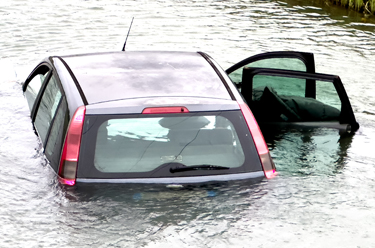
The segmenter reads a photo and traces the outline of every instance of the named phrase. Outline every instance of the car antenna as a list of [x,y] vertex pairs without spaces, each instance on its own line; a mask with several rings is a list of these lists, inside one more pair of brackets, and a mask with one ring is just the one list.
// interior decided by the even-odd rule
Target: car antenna
[[128,37],[131,29],[134,18],[133,16],[131,23],[126,37],[125,42],[123,46],[122,51],[125,51],[125,48]]

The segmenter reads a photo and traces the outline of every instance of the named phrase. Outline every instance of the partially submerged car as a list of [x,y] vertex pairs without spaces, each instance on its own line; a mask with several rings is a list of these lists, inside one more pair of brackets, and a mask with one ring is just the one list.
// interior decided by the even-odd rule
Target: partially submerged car
[[[114,52],[48,57],[35,68],[22,87],[30,108],[32,122],[43,146],[44,153],[62,183],[72,185],[79,183],[147,183],[184,184],[254,178],[273,177],[277,172],[252,110],[261,123],[305,123],[349,128],[354,131],[358,126],[344,89],[338,77],[313,73],[310,64],[300,58],[302,53],[271,53],[252,57],[226,70],[233,82],[211,57],[204,53],[172,52]],[[254,67],[249,63],[265,61],[276,58],[290,58],[301,60],[307,67],[306,72]],[[332,92],[323,89],[323,98],[318,98],[319,80],[333,84],[338,93],[339,102],[333,101]],[[269,80],[269,76],[281,78],[295,78],[305,83],[297,85],[298,90],[277,80]],[[313,118],[306,118],[305,110],[298,112],[302,105],[313,106]],[[299,92],[293,98],[288,93]],[[289,106],[288,101],[295,105]]]
[[25,82],[23,87],[31,112],[32,121],[43,145],[45,155],[63,183],[72,185],[79,182],[132,183],[191,183],[265,177],[271,177],[275,172],[275,167],[258,126],[250,110],[233,84],[227,76],[210,57],[203,53],[161,52],[113,52],[48,58],[38,65]]

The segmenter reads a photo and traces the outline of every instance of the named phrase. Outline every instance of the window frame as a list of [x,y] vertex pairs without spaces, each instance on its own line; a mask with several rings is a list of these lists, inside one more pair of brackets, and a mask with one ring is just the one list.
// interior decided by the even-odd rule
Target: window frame
[[[46,147],[52,127],[54,124],[55,119],[56,115],[57,114],[61,104],[64,97],[64,96],[61,85],[56,75],[55,77],[53,72],[51,72],[49,76],[49,77],[48,81],[45,81],[43,87],[43,93],[39,95],[38,94],[39,100],[37,105],[37,109],[35,110],[35,114],[32,119],[33,119],[33,124],[35,129],[38,130],[36,127],[36,118],[40,109],[40,105],[46,92],[46,89],[51,82],[52,78],[54,78],[54,80],[59,91],[61,95],[58,103],[52,117],[50,121],[50,123],[46,131],[45,139],[44,141],[42,140],[44,150]],[[37,130],[38,135],[41,139],[39,132]]]
[[[58,75],[53,66],[46,62],[42,62],[35,68],[25,81],[23,85],[23,92],[25,93],[29,84],[35,77],[35,76],[39,75],[41,70],[45,70],[48,68],[47,74],[43,82],[35,100],[32,110],[30,115],[34,129],[39,138],[41,138],[36,128],[35,123],[36,117],[40,108],[40,104],[44,95],[46,89],[53,76],[61,95],[59,102],[53,115],[49,126],[47,130],[45,139],[44,143],[41,139],[43,146],[43,149],[45,149],[47,145],[51,131],[54,125],[56,116],[62,105],[62,102],[65,101],[66,105],[66,110],[69,118],[70,118],[69,113],[69,108],[65,93],[62,84]],[[63,131],[63,140],[65,140],[65,136],[67,129],[68,125],[63,125],[64,130]]]
[[35,68],[25,81],[23,85],[23,91],[24,95],[30,82],[38,75],[42,74],[40,71],[48,68],[47,72],[43,75],[46,75],[44,79],[40,88],[39,92],[38,92],[32,107],[30,116],[32,120],[33,124],[34,123],[36,115],[37,109],[39,108],[40,100],[41,102],[41,97],[44,93],[47,83],[50,79],[52,75],[53,71],[51,66],[47,63],[41,63]]
[[[166,173],[170,167],[177,166],[173,163],[165,163],[165,165],[160,166],[151,171],[143,172],[111,173],[103,173],[96,169],[94,163],[94,159],[95,149],[98,131],[99,126],[104,122],[110,119],[135,118],[165,117],[165,114],[146,115],[142,114],[132,114],[118,115],[114,114],[104,115],[86,115],[81,144],[77,174],[77,178],[106,179],[115,179],[148,178],[157,178],[161,177],[166,178],[203,176],[222,175],[226,175],[242,173],[249,173],[263,171],[263,169],[256,146],[253,139],[252,135],[240,110],[229,110],[225,111],[219,111],[224,117],[228,118],[232,123],[236,131],[242,147],[245,157],[245,161],[241,166],[231,168],[227,170],[206,170],[190,171],[182,173]],[[203,111],[205,112],[196,112],[184,113],[183,115],[193,116],[210,115],[214,116],[217,115],[218,111]],[[181,114],[169,114],[167,115],[173,117],[181,116]],[[233,119],[234,116],[242,116],[242,118],[237,119]],[[226,115],[232,115],[229,117]]]
[[[271,76],[275,76],[304,79],[315,81],[324,81],[328,83],[332,83],[340,99],[341,103],[341,113],[339,119],[339,124],[348,124],[349,131],[354,132],[360,127],[355,118],[353,110],[346,92],[341,80],[339,76],[335,75],[324,74],[318,73],[311,73],[296,71],[276,69],[258,68],[249,68],[246,77],[246,82],[244,83],[243,94],[252,96],[253,86],[253,80],[254,76],[258,75]],[[251,109],[252,103],[252,99],[247,99],[248,103]],[[322,126],[324,126],[324,122],[318,122],[318,121],[314,123],[322,123]],[[298,122],[299,125],[303,125],[303,122]],[[309,122],[306,122],[307,125]]]
[[[306,72],[311,73],[315,73],[315,62],[313,53],[300,52],[292,51],[277,51],[273,52],[270,52],[258,54],[247,58],[237,63],[229,68],[225,72],[229,75],[233,72],[252,63],[263,60],[274,59],[297,59],[304,63],[306,68]],[[306,82],[305,93],[306,97],[315,98],[316,92],[316,88],[315,81],[307,78]],[[244,82],[243,82],[235,87],[239,88],[237,89],[242,89]],[[244,77],[243,73],[241,77]],[[253,67],[248,67],[251,68]],[[272,68],[267,68],[270,69]]]
[[[69,118],[69,112],[68,105],[66,99],[66,98],[63,94],[60,99],[59,103],[56,109],[55,114],[52,120],[51,119],[51,124],[47,132],[47,137],[44,146],[44,151],[45,155],[49,160],[51,166],[56,173],[58,172],[59,168],[61,155],[64,144],[66,134],[69,124],[70,119]],[[52,131],[58,123],[55,120],[60,111],[65,111],[62,114],[63,116],[62,120],[63,122],[59,128],[58,132],[62,132],[61,137],[61,143],[57,145],[57,147],[61,148],[57,151],[56,150],[56,144],[59,140],[59,136],[57,135],[55,140],[55,144],[52,149],[52,154],[47,153],[47,148],[49,144],[50,141],[51,143],[51,135]],[[57,156],[57,160],[56,162],[56,157],[55,152],[57,152]]]

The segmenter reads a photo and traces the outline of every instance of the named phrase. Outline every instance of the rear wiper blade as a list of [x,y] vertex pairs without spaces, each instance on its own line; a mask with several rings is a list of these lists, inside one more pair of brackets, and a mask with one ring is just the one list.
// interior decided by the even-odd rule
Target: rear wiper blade
[[194,165],[196,166],[191,166],[181,167],[171,168],[170,171],[171,173],[180,172],[196,170],[223,170],[230,169],[230,167],[219,166],[215,165]]

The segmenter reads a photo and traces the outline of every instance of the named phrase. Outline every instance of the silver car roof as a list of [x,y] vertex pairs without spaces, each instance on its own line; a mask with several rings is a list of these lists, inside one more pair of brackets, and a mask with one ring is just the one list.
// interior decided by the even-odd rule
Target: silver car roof
[[101,103],[120,100],[130,99],[162,97],[183,97],[206,98],[228,100],[232,100],[230,95],[224,84],[214,69],[201,54],[193,52],[114,52],[110,53],[101,53],[80,55],[66,56],[62,57],[75,76],[89,104]]

